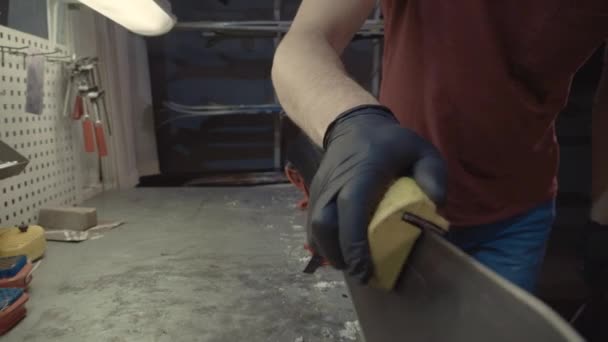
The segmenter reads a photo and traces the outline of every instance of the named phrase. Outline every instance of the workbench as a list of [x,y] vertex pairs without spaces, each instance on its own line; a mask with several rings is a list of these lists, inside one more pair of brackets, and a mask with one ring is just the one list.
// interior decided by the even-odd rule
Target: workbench
[[301,197],[290,185],[264,187],[232,188],[140,188],[128,191],[106,193],[84,204],[97,207],[100,220],[125,221],[124,225],[104,234],[103,238],[77,243],[51,242],[41,265],[34,274],[27,318],[5,337],[6,341],[130,341],[359,341],[354,310],[341,274],[325,268],[313,275],[302,274],[302,270],[308,260],[308,254],[303,248],[305,241],[304,212],[294,207]]

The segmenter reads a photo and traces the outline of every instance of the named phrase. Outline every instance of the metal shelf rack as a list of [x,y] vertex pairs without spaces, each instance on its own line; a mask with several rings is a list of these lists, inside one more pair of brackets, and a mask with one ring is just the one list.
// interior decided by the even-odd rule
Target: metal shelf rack
[[[224,21],[210,21],[178,22],[173,30],[181,31],[200,31],[203,37],[233,37],[237,38],[248,37],[274,37],[274,48],[276,49],[282,37],[291,27],[292,21],[281,20],[281,10],[282,0],[274,0],[274,20]],[[281,148],[282,134],[281,130],[285,114],[281,110],[275,94],[274,103],[270,104],[231,106],[188,106],[175,103],[164,102],[163,108],[179,115],[166,119],[157,125],[157,129],[171,122],[185,118],[200,116],[241,114],[245,113],[274,115],[274,169],[280,170],[282,163],[282,153]],[[377,95],[379,91],[380,65],[381,51],[380,42],[384,34],[383,20],[381,19],[380,8],[378,3],[371,19],[368,19],[356,34],[354,39],[373,39],[372,82],[372,93]]]

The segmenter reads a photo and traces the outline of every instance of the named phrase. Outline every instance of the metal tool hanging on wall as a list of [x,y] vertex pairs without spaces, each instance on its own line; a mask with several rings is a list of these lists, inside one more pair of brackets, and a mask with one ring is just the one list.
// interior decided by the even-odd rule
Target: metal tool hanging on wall
[[107,129],[108,134],[111,135],[111,130],[109,117],[105,100],[105,91],[100,85],[98,58],[81,58],[70,64],[68,68],[69,73],[67,87],[64,100],[63,111],[65,117],[69,116],[74,120],[82,122],[85,152],[90,153],[97,152],[100,157],[106,157],[108,153],[105,134]]

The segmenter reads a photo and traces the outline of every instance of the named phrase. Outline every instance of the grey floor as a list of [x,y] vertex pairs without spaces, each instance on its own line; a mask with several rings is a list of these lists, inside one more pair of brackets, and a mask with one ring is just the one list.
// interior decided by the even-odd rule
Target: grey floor
[[358,337],[353,309],[340,273],[325,269],[312,276],[300,273],[306,263],[307,254],[302,247],[305,241],[304,214],[294,207],[300,196],[286,185],[248,188],[210,188],[144,189],[105,194],[86,204],[97,207],[102,219],[126,221],[126,225],[104,234],[103,238],[79,243],[51,243],[39,269],[35,272],[28,309],[28,317],[2,340],[9,341],[278,341],[298,342],[321,341],[356,341]]

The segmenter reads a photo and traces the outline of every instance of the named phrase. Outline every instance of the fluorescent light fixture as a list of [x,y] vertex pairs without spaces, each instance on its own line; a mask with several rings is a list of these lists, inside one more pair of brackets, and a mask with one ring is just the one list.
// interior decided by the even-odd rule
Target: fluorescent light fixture
[[172,14],[170,4],[164,0],[78,0],[82,3],[129,30],[140,35],[150,36],[161,35],[170,31],[177,21]]

